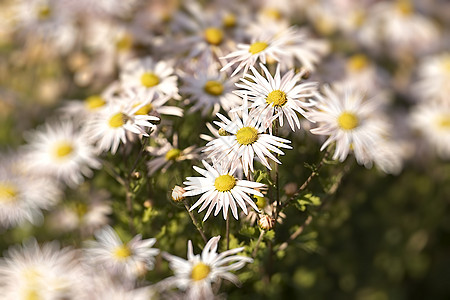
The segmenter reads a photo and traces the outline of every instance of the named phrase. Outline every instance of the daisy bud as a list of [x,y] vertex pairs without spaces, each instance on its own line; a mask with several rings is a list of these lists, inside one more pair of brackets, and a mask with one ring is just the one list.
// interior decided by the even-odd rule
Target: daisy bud
[[140,179],[142,177],[140,172],[136,171],[135,170],[132,174],[132,178],[136,180]]
[[186,198],[182,195],[186,192],[183,188],[179,186],[175,186],[172,191],[172,200],[176,202],[180,202],[184,200]]
[[297,190],[297,184],[293,182],[289,183],[284,186],[284,191],[287,196],[293,196]]
[[310,70],[302,68],[302,69],[299,71],[303,73],[302,76],[303,79],[307,79],[309,78],[311,74]]
[[152,201],[149,199],[147,200],[143,203],[143,206],[146,208],[148,208],[152,207]]
[[260,219],[259,219],[258,223],[261,229],[265,230],[269,230],[272,229],[275,223],[275,219],[268,215],[260,215]]
[[228,134],[225,129],[221,128],[218,130],[218,134],[221,136],[227,136]]

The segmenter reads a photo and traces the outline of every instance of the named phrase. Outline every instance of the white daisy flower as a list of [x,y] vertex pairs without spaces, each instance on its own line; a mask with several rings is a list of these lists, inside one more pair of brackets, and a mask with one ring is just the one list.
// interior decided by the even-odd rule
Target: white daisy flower
[[316,128],[310,130],[313,134],[326,135],[330,136],[324,143],[321,148],[322,150],[332,143],[336,141],[336,149],[332,159],[339,159],[339,161],[344,161],[351,149],[352,149],[359,164],[363,164],[367,167],[371,167],[372,161],[371,152],[375,145],[388,134],[387,122],[383,118],[380,109],[383,102],[376,97],[368,99],[364,93],[352,87],[335,85],[333,89],[326,85],[323,90],[324,95],[316,93],[317,105],[317,110],[310,111],[308,115],[311,120],[316,122]]
[[21,225],[26,221],[34,224],[38,224],[43,220],[43,216],[41,210],[47,210],[54,206],[61,199],[61,191],[53,179],[43,176],[32,175],[22,171],[18,172],[14,171],[6,167],[3,161],[0,170],[0,227],[9,227]]
[[264,65],[260,64],[266,78],[265,78],[253,67],[250,68],[253,75],[248,74],[240,80],[245,84],[235,84],[242,89],[235,92],[242,96],[246,94],[249,100],[253,102],[251,114],[263,120],[264,125],[271,130],[271,125],[275,115],[279,122],[281,127],[285,116],[292,130],[295,131],[295,126],[300,129],[300,121],[296,113],[306,116],[305,109],[313,106],[314,102],[305,102],[306,98],[313,96],[317,86],[317,82],[310,82],[297,84],[301,79],[305,72],[295,74],[292,69],[281,77],[280,72],[280,67],[278,64],[274,78]]
[[203,151],[208,153],[208,157],[213,157],[219,161],[226,161],[233,169],[241,165],[246,176],[248,176],[248,170],[254,171],[253,162],[255,156],[269,169],[271,169],[270,165],[265,156],[280,164],[282,163],[271,152],[281,155],[285,154],[278,148],[293,149],[288,145],[290,141],[270,134],[266,134],[266,127],[257,119],[248,115],[247,101],[245,96],[242,111],[242,120],[239,116],[236,111],[232,112],[232,116],[231,120],[219,113],[217,115],[223,122],[213,122],[228,134],[226,136],[222,136],[208,143]]
[[174,146],[164,138],[157,142],[161,145],[158,147],[154,147],[150,146],[146,148],[150,155],[155,157],[148,161],[147,166],[149,171],[149,175],[155,174],[154,173],[161,168],[164,173],[173,163],[185,160],[190,160],[198,158],[198,150],[195,146],[191,146],[187,148],[183,149],[179,149],[177,145],[176,139],[174,137]]
[[89,96],[85,99],[81,101],[69,101],[61,110],[64,114],[70,117],[79,122],[83,122],[84,121],[94,114],[98,112],[110,103],[113,103],[115,100],[115,95],[120,92],[120,86],[117,82],[113,82],[100,94],[93,94]]
[[201,255],[194,255],[192,243],[189,239],[188,243],[187,260],[181,258],[167,253],[163,254],[164,258],[168,260],[170,268],[174,271],[175,275],[164,280],[159,285],[166,289],[170,287],[175,286],[181,290],[186,292],[186,296],[188,300],[205,299],[213,299],[214,295],[211,285],[217,282],[221,279],[225,279],[237,285],[239,281],[236,275],[232,274],[230,271],[240,270],[247,263],[251,263],[254,261],[249,257],[235,255],[245,249],[243,247],[228,250],[221,253],[217,253],[218,243],[221,236],[217,236],[211,238],[205,246]]
[[125,144],[127,141],[127,133],[148,136],[148,134],[144,128],[147,127],[154,131],[155,125],[148,121],[159,121],[159,118],[153,116],[143,115],[135,115],[144,105],[144,104],[134,107],[130,104],[117,103],[109,105],[93,116],[86,124],[86,130],[88,135],[94,143],[96,143],[98,150],[103,151],[111,150],[112,154],[115,154],[121,141]]
[[419,80],[413,88],[414,92],[419,95],[421,100],[424,101],[436,100],[450,104],[450,63],[450,52],[444,53],[425,58],[419,66],[417,74],[418,73]]
[[160,115],[160,114],[177,116],[182,117],[183,115],[183,109],[173,106],[169,106],[165,104],[172,98],[169,96],[163,96],[152,93],[147,96],[140,96],[132,90],[125,90],[121,96],[120,101],[133,107],[141,107],[133,115]]
[[34,239],[24,242],[23,247],[15,247],[9,249],[5,258],[0,259],[0,286],[1,294],[3,299],[79,299],[83,286],[87,283],[87,279],[80,267],[80,263],[77,259],[78,253],[74,250],[67,248],[60,249],[57,242],[48,243],[40,247]]
[[142,97],[148,97],[155,93],[160,96],[167,96],[179,99],[180,95],[178,94],[177,77],[174,73],[174,70],[172,64],[163,60],[156,62],[149,56],[143,58],[131,60],[124,64],[120,76],[123,88],[126,89],[133,89],[136,93]]
[[91,177],[93,174],[92,168],[98,169],[102,166],[97,159],[93,147],[89,142],[85,133],[75,128],[72,122],[67,121],[50,124],[48,122],[43,129],[25,135],[29,143],[25,148],[27,152],[25,156],[26,162],[29,170],[38,174],[43,174],[55,177],[71,187],[75,187],[84,181],[83,175]]
[[88,264],[94,267],[99,266],[103,267],[114,275],[124,275],[126,279],[130,279],[134,280],[139,274],[143,266],[148,270],[153,269],[154,263],[154,257],[159,253],[158,249],[151,247],[156,243],[156,239],[152,238],[143,240],[140,234],[135,236],[132,240],[127,243],[123,243],[115,231],[111,227],[107,226],[95,233],[96,241],[87,241],[85,247],[85,253]]
[[435,103],[430,105],[429,103],[416,106],[411,113],[411,126],[420,132],[428,143],[430,145],[434,148],[439,156],[445,159],[450,159],[450,104],[439,104]]
[[238,44],[237,47],[239,49],[219,59],[226,61],[228,63],[219,71],[224,71],[236,64],[238,64],[231,75],[231,76],[235,76],[242,68],[244,76],[247,72],[249,67],[252,67],[258,60],[264,64],[266,64],[267,59],[270,58],[279,62],[287,54],[284,48],[285,41],[271,34],[267,33],[254,38],[253,36],[251,44]]
[[219,73],[217,63],[210,61],[202,60],[193,68],[192,72],[186,73],[182,76],[184,84],[180,89],[183,93],[190,95],[190,100],[195,103],[190,109],[190,111],[196,111],[201,110],[203,115],[209,114],[212,108],[214,116],[221,108],[226,111],[242,104],[241,99],[233,93],[237,79],[235,78],[229,78],[226,73]]
[[247,194],[263,196],[257,189],[264,187],[265,185],[260,183],[244,180],[237,179],[234,175],[236,168],[227,168],[223,164],[215,163],[213,167],[203,160],[202,162],[206,169],[202,169],[195,166],[193,168],[204,177],[187,177],[184,184],[188,186],[184,188],[187,192],[184,195],[185,197],[203,194],[200,198],[190,209],[191,211],[202,204],[198,212],[202,211],[209,206],[209,207],[203,219],[204,222],[209,216],[215,207],[214,215],[217,216],[221,209],[223,210],[223,216],[226,220],[229,206],[234,217],[238,219],[237,204],[247,215],[247,207],[245,201],[254,209],[258,211],[258,208],[252,199]]

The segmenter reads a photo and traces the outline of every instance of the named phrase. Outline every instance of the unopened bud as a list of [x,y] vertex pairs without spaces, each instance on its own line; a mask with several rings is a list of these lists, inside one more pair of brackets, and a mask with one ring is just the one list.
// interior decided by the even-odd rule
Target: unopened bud
[[268,215],[260,215],[260,219],[259,219],[258,223],[261,229],[265,230],[269,230],[272,229],[275,224],[275,219]]
[[132,178],[136,180],[140,179],[142,177],[140,172],[136,171],[135,170],[132,174]]
[[186,192],[182,187],[176,185],[173,189],[172,192],[172,200],[176,202],[180,202],[184,200],[186,198],[182,195]]
[[228,134],[225,129],[222,128],[221,127],[218,131],[219,136],[227,136]]
[[310,77],[311,73],[311,71],[307,69],[303,68],[299,71],[302,73],[302,78],[304,79],[308,79]]
[[147,199],[149,200],[144,201],[143,205],[145,208],[149,208],[152,207],[152,203],[151,200]]
[[297,184],[293,182],[289,183],[287,183],[284,187],[284,191],[287,196],[293,196],[297,190]]

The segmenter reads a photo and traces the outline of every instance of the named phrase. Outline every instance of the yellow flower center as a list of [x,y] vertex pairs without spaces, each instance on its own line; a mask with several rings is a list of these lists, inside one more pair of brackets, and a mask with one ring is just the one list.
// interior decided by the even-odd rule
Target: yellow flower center
[[201,262],[199,262],[192,268],[191,275],[191,279],[195,281],[198,281],[203,279],[207,277],[211,270],[211,268],[207,265]]
[[278,106],[284,106],[287,101],[286,93],[282,91],[278,90],[274,90],[267,95],[266,101],[268,104],[272,104],[273,107]]
[[223,23],[224,27],[231,28],[236,26],[236,16],[234,14],[228,13],[230,14],[226,14],[223,18]]
[[221,83],[217,81],[211,80],[212,81],[207,81],[204,86],[204,91],[209,94],[215,96],[217,96],[222,95],[224,88],[224,87]]
[[176,148],[172,148],[166,153],[165,158],[168,161],[173,160],[175,160],[180,156],[181,152],[182,151]]
[[271,18],[275,20],[281,20],[282,16],[281,12],[277,9],[273,8],[268,8],[264,10],[263,13],[265,16]]
[[38,15],[38,19],[41,20],[46,20],[50,18],[52,11],[50,7],[48,6],[43,6],[39,8],[37,13]]
[[[150,104],[144,105],[138,110],[133,114],[137,115],[148,115],[148,113],[152,111],[153,107],[153,105],[149,103]],[[141,104],[138,104],[133,107],[135,107]]]
[[450,130],[450,114],[446,114],[448,115],[442,115],[438,122],[438,126],[445,130]]
[[251,43],[249,50],[249,52],[253,55],[258,53],[264,50],[268,47],[268,44],[265,42],[256,42],[252,44]]
[[258,138],[258,132],[255,128],[251,127],[242,127],[237,131],[236,135],[236,139],[239,144],[244,145],[248,145],[254,143]]
[[3,182],[5,183],[0,183],[0,202],[9,202],[14,201],[18,194],[18,192],[17,188],[13,185],[9,183],[7,183]]
[[40,296],[38,291],[34,288],[31,288],[27,290],[25,296],[24,300],[41,300],[44,299]]
[[117,259],[122,260],[128,258],[130,255],[131,257],[131,251],[127,245],[123,244],[115,248],[113,252],[113,256]]
[[117,128],[122,126],[125,124],[126,116],[122,113],[121,112],[114,114],[110,119],[108,125],[113,128]]
[[116,43],[116,49],[119,51],[126,51],[131,49],[133,45],[133,39],[131,35],[129,34],[124,34]]
[[141,77],[141,84],[146,87],[148,88],[153,87],[159,84],[160,80],[158,76],[156,74],[148,72],[145,72]]
[[408,0],[399,0],[396,4],[397,9],[401,15],[407,16],[412,15],[414,10],[412,5],[410,1]]
[[222,42],[223,38],[223,32],[221,29],[214,27],[208,27],[204,32],[204,37],[207,42],[212,45],[218,45]]
[[86,105],[89,110],[94,110],[105,105],[106,103],[106,101],[101,97],[97,95],[95,95],[88,97],[85,101]]
[[72,143],[65,141],[60,141],[62,142],[58,142],[54,147],[53,152],[55,158],[60,159],[65,158],[71,154],[73,152],[74,148]]
[[86,214],[88,210],[88,206],[84,203],[77,203],[75,206],[75,210],[79,218],[81,218],[86,215]]
[[357,116],[353,113],[349,112],[343,112],[338,118],[338,124],[340,127],[341,128],[345,130],[351,130],[355,128],[359,125],[359,121]]
[[349,70],[354,71],[360,71],[364,69],[369,65],[369,62],[368,57],[362,54],[358,54],[349,58],[348,62],[347,63]]
[[234,187],[236,184],[236,179],[232,176],[227,174],[225,175],[221,175],[215,179],[214,185],[216,189],[217,190],[221,192],[225,192],[229,191],[234,188]]

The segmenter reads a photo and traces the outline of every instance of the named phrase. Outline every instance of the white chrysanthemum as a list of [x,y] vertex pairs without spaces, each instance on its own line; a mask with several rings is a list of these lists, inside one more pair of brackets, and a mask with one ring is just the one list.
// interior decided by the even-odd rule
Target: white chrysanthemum
[[247,73],[249,67],[252,67],[258,60],[264,64],[265,64],[268,58],[270,58],[279,61],[287,54],[284,48],[285,43],[285,39],[280,39],[272,34],[261,34],[260,36],[252,38],[252,44],[238,44],[237,46],[238,50],[220,58],[228,63],[221,69],[222,72],[236,64],[237,65],[231,76],[235,75],[242,69],[244,69],[243,74]]
[[160,96],[165,96],[179,98],[177,83],[177,77],[174,73],[174,70],[171,63],[164,61],[155,62],[150,56],[143,58],[131,60],[124,64],[123,68],[120,75],[123,88],[126,89],[132,89],[137,92],[138,95],[144,98],[150,96],[154,93]]
[[311,82],[297,84],[301,79],[304,73],[302,72],[295,74],[293,69],[286,73],[281,78],[279,65],[278,64],[274,78],[263,64],[259,64],[265,73],[265,78],[253,67],[250,68],[253,75],[248,74],[240,80],[245,84],[235,84],[241,89],[235,92],[240,95],[248,95],[248,99],[253,102],[251,114],[257,116],[263,122],[264,126],[269,127],[274,119],[274,115],[278,119],[281,127],[285,116],[292,130],[295,131],[295,126],[300,129],[300,122],[297,113],[305,116],[305,109],[314,105],[314,102],[306,102],[307,98],[312,97],[316,89],[317,83]]
[[411,113],[411,126],[423,134],[424,139],[435,149],[439,156],[446,159],[450,158],[450,104],[422,104],[414,108],[414,109]]
[[198,158],[198,150],[195,146],[191,146],[187,148],[183,149],[179,149],[175,142],[173,146],[170,142],[165,139],[159,141],[160,147],[152,147],[150,146],[146,149],[154,158],[148,161],[147,166],[149,171],[149,175],[155,174],[154,173],[161,168],[163,173],[175,162],[186,160],[190,160]]
[[64,3],[68,8],[79,14],[83,16],[88,15],[92,15],[96,17],[122,17],[130,13],[139,1],[137,0],[98,0],[94,1],[88,0],[65,0]]
[[95,233],[96,241],[87,241],[85,249],[86,258],[89,265],[93,267],[99,266],[103,267],[113,275],[125,275],[124,279],[135,279],[143,268],[150,270],[153,269],[154,261],[154,257],[159,253],[158,249],[152,247],[157,240],[153,238],[142,240],[142,235],[136,235],[132,240],[127,243],[123,243],[115,231],[108,226]]
[[436,100],[450,104],[450,52],[429,57],[423,60],[423,62],[419,65],[418,72],[419,80],[415,85],[414,92],[417,93],[422,101],[427,102]]
[[160,114],[177,116],[182,117],[183,115],[183,109],[173,106],[169,106],[165,104],[172,98],[169,96],[164,96],[151,93],[147,96],[139,96],[135,91],[131,90],[125,90],[121,95],[119,102],[125,105],[130,105],[133,107],[141,107],[133,115],[143,115]]
[[87,134],[96,145],[99,150],[106,151],[110,149],[113,154],[115,154],[121,141],[125,144],[127,141],[127,132],[139,135],[149,136],[144,128],[147,127],[153,130],[156,126],[148,121],[157,121],[160,119],[154,116],[142,115],[136,115],[136,112],[144,106],[142,105],[134,107],[130,104],[119,103],[109,105],[93,116],[86,125]]
[[39,176],[28,174],[22,171],[18,172],[12,170],[2,165],[0,168],[0,226],[5,227],[17,226],[22,224],[27,221],[33,224],[40,223],[43,218],[41,210],[51,208],[60,200],[61,192],[54,180],[44,176]]
[[184,74],[182,78],[184,83],[180,90],[184,93],[190,95],[190,101],[195,102],[190,111],[197,111],[201,110],[203,115],[209,114],[212,108],[214,115],[222,108],[225,112],[243,103],[239,97],[232,93],[235,88],[234,84],[236,83],[237,79],[228,77],[226,73],[219,73],[217,63],[210,61],[203,60],[195,66],[191,72]]
[[244,249],[243,247],[228,250],[221,253],[217,253],[218,243],[221,236],[217,236],[211,238],[205,246],[201,255],[194,255],[192,242],[188,240],[187,260],[181,258],[167,253],[163,254],[164,258],[168,260],[170,268],[174,271],[175,275],[164,280],[159,285],[165,289],[170,287],[175,286],[179,289],[186,292],[186,296],[188,300],[207,299],[214,299],[214,294],[211,285],[217,282],[221,279],[225,279],[232,282],[237,285],[239,281],[236,275],[232,274],[230,271],[240,270],[247,263],[251,263],[254,261],[249,257],[235,255]]
[[94,114],[102,110],[106,106],[110,103],[115,102],[115,94],[119,93],[120,89],[118,82],[113,82],[99,95],[94,94],[89,96],[82,101],[70,101],[61,109],[64,114],[70,117],[79,122],[83,122]]
[[230,168],[226,167],[222,164],[216,163],[213,167],[203,160],[202,162],[206,169],[202,169],[195,166],[193,168],[204,177],[187,177],[184,183],[186,185],[185,190],[187,191],[184,195],[185,197],[203,194],[200,198],[190,209],[191,211],[201,205],[199,212],[209,207],[203,219],[204,222],[209,216],[215,207],[214,215],[217,216],[221,209],[223,210],[223,216],[226,220],[229,207],[235,219],[238,219],[237,204],[247,215],[247,203],[258,212],[258,208],[252,199],[247,194],[263,196],[257,189],[264,187],[265,185],[260,183],[244,180],[237,179],[234,175],[236,168]]
[[21,247],[10,248],[7,253],[6,257],[0,260],[0,287],[2,299],[79,299],[81,290],[87,282],[77,257],[77,252],[68,248],[60,249],[57,242],[48,243],[40,247],[34,239],[27,242]]
[[65,121],[51,124],[46,123],[44,129],[28,134],[26,137],[29,143],[26,147],[27,151],[25,157],[27,165],[31,172],[55,177],[71,187],[75,187],[84,181],[83,175],[90,177],[93,173],[91,169],[94,168],[98,169],[102,166],[97,159],[94,151],[94,147],[90,144],[88,139],[84,132],[75,129],[71,121]]
[[369,167],[372,162],[371,152],[375,145],[386,136],[388,136],[387,123],[383,118],[380,109],[383,102],[379,99],[375,97],[367,99],[365,93],[353,87],[335,85],[332,90],[328,85],[323,88],[324,95],[317,93],[315,98],[318,100],[317,109],[308,113],[309,118],[316,123],[316,128],[310,130],[312,133],[322,135],[329,135],[329,137],[324,143],[321,148],[322,150],[332,143],[336,141],[336,149],[332,159],[338,159],[344,161],[351,149],[352,149],[359,164],[363,164]]
[[285,154],[278,148],[292,149],[292,146],[287,145],[290,141],[270,134],[266,134],[266,127],[257,119],[248,115],[247,99],[244,99],[244,104],[242,108],[242,121],[237,112],[233,112],[231,121],[219,113],[217,115],[223,122],[213,122],[228,134],[227,136],[222,136],[208,143],[204,151],[208,153],[208,157],[213,157],[219,161],[226,161],[230,165],[232,169],[237,168],[240,163],[246,176],[249,170],[254,171],[253,162],[255,155],[269,170],[271,168],[266,158],[267,157],[280,164],[282,163],[271,153],[273,152],[283,156]]

